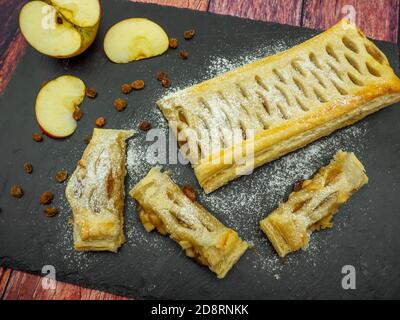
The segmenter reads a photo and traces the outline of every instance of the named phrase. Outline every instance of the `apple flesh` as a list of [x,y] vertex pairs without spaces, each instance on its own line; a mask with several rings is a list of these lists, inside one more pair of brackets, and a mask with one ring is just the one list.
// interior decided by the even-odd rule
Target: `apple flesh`
[[84,100],[86,87],[82,80],[73,76],[66,75],[57,78],[45,84],[41,89],[36,100],[35,112],[37,121],[42,131],[47,135],[53,138],[64,138],[73,134],[76,130],[77,124],[73,117],[74,112]]
[[69,58],[78,55],[87,49],[93,42],[96,36],[100,22],[101,10],[99,0],[49,0],[45,1],[31,1],[24,5],[20,12],[19,21],[21,32],[30,45],[40,52],[51,57],[62,58]]
[[133,18],[124,20],[114,25],[106,34],[104,42],[104,49],[107,56],[110,60],[116,63],[128,63],[135,60],[139,60],[156,56],[163,54],[169,48],[169,38],[163,29],[157,24],[147,19],[141,18]]

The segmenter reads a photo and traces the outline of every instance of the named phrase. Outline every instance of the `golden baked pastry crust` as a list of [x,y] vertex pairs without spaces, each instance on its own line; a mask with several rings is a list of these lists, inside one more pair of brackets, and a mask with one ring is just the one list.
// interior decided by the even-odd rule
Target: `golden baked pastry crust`
[[[158,101],[158,105],[174,130],[181,145],[191,146],[189,150],[184,152],[193,165],[197,179],[207,193],[213,191],[255,167],[261,166],[322,137],[330,134],[338,129],[355,123],[368,115],[396,102],[400,101],[400,79],[396,76],[384,54],[354,26],[347,20],[343,20],[331,29],[285,52],[259,60],[184,90]],[[244,133],[238,140],[229,138],[236,129]],[[254,132],[254,137],[247,138],[246,134],[249,130]],[[214,137],[211,142],[201,137]],[[255,161],[240,161],[247,157]]]
[[66,196],[73,211],[74,243],[75,249],[79,251],[109,251],[116,252],[125,241],[123,230],[124,218],[123,214],[124,204],[124,181],[126,173],[126,140],[134,135],[134,131],[99,129],[94,129],[92,138],[68,183],[66,189]]
[[166,172],[162,173],[159,168],[153,168],[129,193],[140,204],[139,216],[147,232],[157,229],[162,235],[168,235],[180,245],[187,255],[201,264],[208,266],[212,271],[216,273],[218,278],[223,278],[248,248],[248,244],[240,239],[235,231],[226,227],[197,202],[192,202],[172,180]]
[[368,179],[363,166],[353,153],[347,153],[339,150],[329,165],[320,169],[318,173],[310,180],[303,181],[297,190],[291,193],[286,203],[280,204],[278,208],[266,218],[260,222],[260,226],[267,236],[280,256],[283,257],[289,253],[307,247],[310,235],[313,231],[332,227],[331,220],[341,204],[345,203],[350,197],[354,193],[367,183]]

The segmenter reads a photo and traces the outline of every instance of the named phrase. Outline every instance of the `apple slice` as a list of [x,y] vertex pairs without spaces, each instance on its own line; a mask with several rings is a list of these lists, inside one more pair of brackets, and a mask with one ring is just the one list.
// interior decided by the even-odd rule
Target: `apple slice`
[[139,60],[156,56],[163,54],[169,48],[169,38],[163,29],[157,24],[147,19],[141,18],[133,18],[124,20],[116,24],[107,31],[104,42],[104,49],[107,56],[110,60],[116,63],[128,63],[135,60]]
[[40,52],[47,55],[58,58],[68,58],[78,55],[87,49],[93,42],[96,36],[100,22],[101,10],[99,0],[48,0],[46,1],[31,1],[24,5],[20,12],[19,21],[21,31],[24,36],[30,45]]
[[77,123],[73,116],[74,112],[84,100],[86,87],[82,80],[76,77],[68,75],[63,75],[49,82],[42,87],[37,97],[36,102],[35,110],[37,122],[44,133],[53,138],[63,138],[72,135],[76,129]]

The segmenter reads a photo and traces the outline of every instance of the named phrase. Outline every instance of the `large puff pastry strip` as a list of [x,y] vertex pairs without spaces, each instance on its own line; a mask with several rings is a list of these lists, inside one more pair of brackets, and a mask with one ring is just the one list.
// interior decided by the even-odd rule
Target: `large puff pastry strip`
[[179,244],[189,257],[193,258],[199,263],[209,267],[219,278],[223,278],[248,248],[248,244],[240,239],[235,231],[226,227],[197,202],[192,202],[172,180],[166,172],[162,173],[159,168],[153,168],[144,179],[139,182],[129,193],[140,204],[140,219],[148,233],[155,229],[164,235],[168,235]]
[[[285,52],[259,60],[164,98],[157,103],[176,134],[182,151],[192,163],[198,181],[207,193],[211,192],[252,169],[274,160],[338,129],[352,124],[388,105],[400,101],[400,79],[396,76],[384,54],[353,25],[347,20],[343,20],[335,26],[323,33]],[[253,136],[246,133],[253,130]],[[242,161],[247,158],[255,161]]]
[[345,203],[350,197],[354,193],[367,183],[368,179],[363,166],[353,153],[339,151],[329,165],[320,169],[320,171],[310,180],[303,181],[290,195],[288,201],[279,205],[279,207],[266,218],[260,222],[260,227],[266,234],[273,245],[279,256],[284,257],[289,253],[307,247],[310,235],[313,231],[332,227],[331,220],[341,204]]
[[75,249],[79,251],[108,251],[117,252],[118,248],[124,243],[125,239],[123,232],[124,218],[123,214],[124,204],[124,181],[126,173],[126,140],[134,135],[134,131],[98,129],[94,129],[92,138],[68,183],[66,190],[66,195],[73,212],[73,233]]

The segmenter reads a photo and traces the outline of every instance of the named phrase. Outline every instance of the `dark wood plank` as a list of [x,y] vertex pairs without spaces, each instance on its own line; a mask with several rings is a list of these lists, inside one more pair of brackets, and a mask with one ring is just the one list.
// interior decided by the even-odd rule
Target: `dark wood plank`
[[0,298],[1,300],[3,296],[7,286],[10,276],[12,271],[9,269],[5,269],[1,267],[0,268]]
[[209,11],[214,13],[232,15],[256,20],[278,22],[278,23],[294,25],[300,25],[301,22],[302,0],[211,0],[210,2]]
[[13,271],[12,275],[9,279],[7,287],[4,292],[3,299],[8,300],[88,300],[127,300],[127,298],[118,296],[103,292],[84,288],[74,285],[68,284],[61,282],[56,282],[56,290],[44,289],[42,285],[42,278],[38,276],[17,271]]
[[327,29],[346,16],[345,6],[353,6],[356,17],[355,21],[359,27],[363,30],[366,35],[375,39],[390,41],[396,43],[398,39],[399,25],[399,0],[381,0],[377,1],[367,0],[304,0],[304,12],[302,25],[306,27],[321,29]]
[[26,43],[19,31],[18,22],[18,17],[20,9],[25,1],[26,0],[16,0],[12,1],[6,0],[0,0],[0,21],[2,21],[0,25],[0,94],[2,94],[12,76],[13,73],[18,62],[25,52],[26,47]]
[[0,59],[0,95],[2,94],[10,81],[18,63],[25,52],[27,47],[27,43],[23,37],[19,32],[15,37],[12,42],[7,49]]
[[18,16],[20,9],[25,1],[26,0],[16,0],[12,1],[6,0],[0,0],[0,9],[1,7],[0,14],[1,21],[0,28],[0,54],[6,51],[9,45],[12,41],[18,31]]
[[209,4],[209,0],[130,0],[136,2],[150,3],[169,6],[173,6],[183,8],[187,8],[196,10],[205,11],[207,10]]

